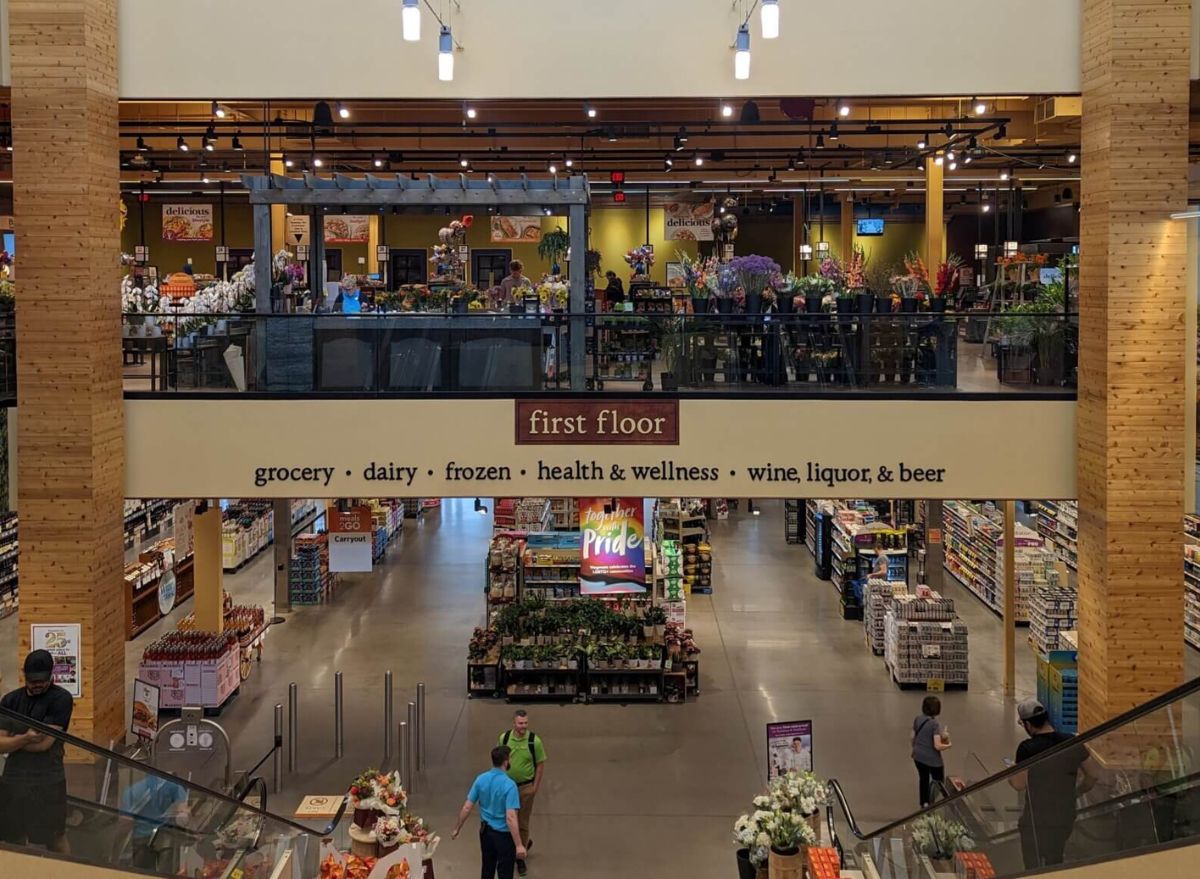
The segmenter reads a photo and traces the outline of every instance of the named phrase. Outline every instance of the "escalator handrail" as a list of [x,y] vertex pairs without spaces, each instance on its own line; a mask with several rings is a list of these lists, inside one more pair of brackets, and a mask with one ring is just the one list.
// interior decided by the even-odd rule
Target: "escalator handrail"
[[[1091,742],[1125,725],[1142,718],[1186,697],[1200,691],[1200,676],[1147,702],[1052,747],[1034,757],[1016,764],[953,793],[944,801],[931,808],[941,808],[946,802],[961,799],[979,790],[1028,771],[1033,766],[1053,758],[1071,748],[1085,747]],[[911,822],[931,809],[922,809],[858,838],[864,839],[881,835]],[[838,790],[843,808],[851,825],[852,832],[859,834],[839,785]]]
[[[174,782],[189,791],[196,791],[214,799],[248,811],[260,814],[279,824],[309,836],[319,836],[318,832],[287,818],[270,813],[207,787],[135,761],[115,752],[35,720],[0,707],[0,717],[6,717],[26,727],[59,740],[66,746],[70,746],[134,770]],[[344,814],[345,799],[339,815]]]
[[[832,800],[836,800],[844,815],[852,834],[861,841],[876,833],[866,834],[858,826],[843,790],[836,779],[832,778],[827,781],[828,789],[834,796],[827,800],[827,819],[831,840],[837,839],[833,816],[833,804]],[[943,800],[929,808],[934,808],[952,796],[951,791],[944,782],[934,779],[930,782],[941,792]]]

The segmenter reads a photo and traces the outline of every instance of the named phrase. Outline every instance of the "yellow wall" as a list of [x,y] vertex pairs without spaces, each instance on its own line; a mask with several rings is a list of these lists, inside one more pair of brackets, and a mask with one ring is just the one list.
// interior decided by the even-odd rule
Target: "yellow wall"
[[[221,243],[221,218],[217,199],[188,199],[183,197],[153,200],[143,205],[146,225],[145,243],[150,249],[150,261],[164,276],[182,269],[188,258],[192,258],[195,272],[216,273],[215,247]],[[213,204],[214,240],[208,243],[184,243],[163,241],[161,217],[163,203],[184,203],[207,202]],[[252,211],[245,199],[235,196],[227,199],[225,209],[226,245],[233,248],[253,248],[253,228]],[[126,196],[125,201],[128,208],[128,220],[121,236],[122,251],[131,254],[140,242],[140,228],[139,205],[135,197]]]

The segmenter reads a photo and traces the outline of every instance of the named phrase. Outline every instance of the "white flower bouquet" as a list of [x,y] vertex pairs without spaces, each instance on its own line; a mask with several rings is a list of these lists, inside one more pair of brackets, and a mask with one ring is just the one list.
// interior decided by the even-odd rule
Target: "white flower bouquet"
[[975,844],[965,825],[937,814],[932,814],[913,820],[910,829],[913,845],[918,852],[933,859],[944,860],[952,859],[957,852],[974,850]]
[[810,772],[789,772],[774,780],[769,788],[768,795],[774,808],[795,812],[802,816],[807,817],[818,813],[819,809],[827,803],[827,788],[826,783]]

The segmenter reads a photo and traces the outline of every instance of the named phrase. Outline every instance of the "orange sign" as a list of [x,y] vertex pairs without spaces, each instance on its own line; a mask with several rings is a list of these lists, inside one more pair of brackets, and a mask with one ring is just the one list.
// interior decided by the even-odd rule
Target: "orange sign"
[[938,528],[929,528],[927,534],[927,543],[932,545],[941,544],[942,542],[942,529]]
[[332,518],[330,531],[340,533],[371,532],[373,528],[373,522],[370,508],[363,506],[357,506],[344,511],[336,511]]

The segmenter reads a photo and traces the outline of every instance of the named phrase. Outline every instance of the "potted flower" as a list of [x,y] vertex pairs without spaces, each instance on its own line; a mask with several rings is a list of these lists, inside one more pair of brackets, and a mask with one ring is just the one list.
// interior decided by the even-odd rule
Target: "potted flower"
[[897,268],[893,265],[888,265],[881,262],[872,262],[867,266],[865,274],[867,287],[874,297],[874,312],[883,314],[892,312],[893,304],[891,292],[893,288],[892,278],[899,273]]
[[769,798],[761,795],[753,800],[754,811],[742,815],[736,820],[733,831],[733,839],[738,848],[736,853],[739,879],[755,879],[760,870],[764,870],[768,862],[771,843],[768,827],[768,822],[772,813]]
[[796,287],[798,295],[803,297],[804,303],[804,311],[808,314],[819,314],[822,310],[823,301],[826,295],[832,292],[834,284],[828,279],[818,274],[802,277],[797,280]]
[[873,298],[867,287],[866,271],[868,262],[865,252],[861,245],[853,245],[850,259],[845,268],[845,284],[848,291],[856,298],[857,310],[860,314],[868,314],[872,311]]
[[931,290],[928,271],[921,256],[914,252],[905,257],[904,264],[910,283],[904,289],[911,291],[908,295],[902,295],[901,310],[906,313],[914,313],[918,310],[920,301],[928,296]]
[[378,855],[382,857],[392,853],[402,844],[407,842],[409,835],[405,829],[399,817],[385,816],[377,819],[372,827],[378,847]]
[[557,276],[561,274],[560,260],[566,255],[570,246],[570,239],[568,233],[559,226],[554,230],[543,234],[538,246],[538,256],[551,264],[551,274]]
[[929,858],[932,863],[935,872],[954,872],[953,860],[956,852],[973,850],[975,844],[966,827],[960,822],[948,819],[939,814],[932,814],[916,818],[909,827],[913,845],[918,853]]
[[767,793],[776,806],[798,814],[808,822],[814,835],[819,835],[820,817],[820,808],[827,803],[827,784],[811,772],[796,772],[792,771],[778,777],[773,781]]
[[779,275],[773,282],[776,304],[776,310],[781,314],[792,314],[795,310],[795,301],[797,297],[799,279],[792,271],[784,275]]
[[749,314],[757,314],[763,312],[763,292],[770,287],[772,280],[780,274],[780,265],[768,257],[757,255],[747,255],[733,258],[727,265],[727,269],[735,274],[738,284],[745,292],[745,311]]
[[644,623],[644,635],[647,639],[654,638],[662,638],[664,634],[667,617],[666,612],[662,607],[652,605],[646,609],[643,615]]
[[708,283],[708,277],[716,272],[718,265],[716,258],[700,259],[694,259],[685,252],[679,251],[676,256],[680,262],[683,274],[684,285],[690,297],[694,314],[702,314],[708,312],[710,290]]
[[729,263],[719,266],[710,281],[709,286],[712,294],[716,301],[718,314],[729,314],[733,312],[736,295],[741,286],[737,274],[731,269]]
[[765,822],[767,834],[770,842],[768,858],[768,879],[802,879],[804,857],[803,848],[813,844],[816,838],[811,827],[803,817],[792,811],[777,808],[770,813]]

